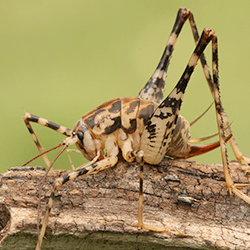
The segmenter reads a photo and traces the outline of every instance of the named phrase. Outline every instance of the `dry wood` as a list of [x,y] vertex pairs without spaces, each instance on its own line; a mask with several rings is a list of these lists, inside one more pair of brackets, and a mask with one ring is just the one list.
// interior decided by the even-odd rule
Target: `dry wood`
[[[168,228],[185,233],[186,237],[174,237],[168,234],[149,232],[132,227],[137,223],[138,197],[138,179],[139,169],[137,165],[121,162],[115,167],[99,173],[94,176],[81,177],[66,184],[58,190],[56,199],[51,213],[50,220],[42,249],[160,249],[175,249],[174,247],[201,249],[250,249],[250,206],[235,195],[229,196],[225,184],[222,165],[218,164],[200,164],[193,161],[171,160],[166,159],[158,166],[144,166],[144,220],[145,224]],[[1,175],[0,202],[0,220],[2,244],[2,249],[32,249],[36,242],[36,231],[38,196],[40,184],[45,172],[41,170],[24,168],[25,171],[9,171]],[[66,173],[66,171],[51,171],[42,190],[42,211],[44,211],[54,179]],[[230,162],[231,173],[235,182],[250,182],[238,162]],[[250,188],[246,187],[243,191],[250,196]]]

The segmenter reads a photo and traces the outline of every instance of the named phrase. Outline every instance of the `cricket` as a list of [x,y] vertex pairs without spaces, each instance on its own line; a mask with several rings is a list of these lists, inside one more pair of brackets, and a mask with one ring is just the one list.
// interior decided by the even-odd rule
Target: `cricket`
[[[59,156],[70,146],[74,144],[82,154],[89,162],[75,169],[69,173],[55,180],[46,209],[37,241],[36,250],[41,249],[54,199],[56,190],[67,182],[84,175],[95,174],[103,170],[114,167],[122,157],[127,162],[136,162],[139,166],[139,189],[138,228],[152,231],[169,233],[175,235],[183,235],[183,233],[166,228],[159,228],[143,223],[143,169],[144,163],[152,165],[158,164],[166,157],[177,159],[185,159],[206,153],[220,146],[226,186],[229,193],[233,193],[246,202],[250,204],[250,198],[241,189],[250,183],[235,184],[230,174],[226,146],[227,140],[230,144],[235,156],[246,172],[250,172],[250,158],[243,155],[239,149],[233,136],[229,122],[221,102],[218,69],[218,39],[214,30],[205,28],[200,37],[192,12],[188,9],[181,7],[178,11],[177,16],[162,56],[156,69],[148,81],[136,97],[129,97],[117,98],[106,102],[84,115],[77,121],[73,129],[68,128],[32,114],[25,112],[23,119],[38,149],[40,154],[23,165],[24,166],[41,156],[48,168],[45,177]],[[179,114],[184,94],[189,81],[199,60],[201,62],[202,68],[213,98],[218,129],[219,141],[208,144],[194,144],[212,137],[196,139],[190,139],[190,124],[184,117]],[[184,24],[188,19],[194,39],[194,50],[179,80],[169,95],[163,99],[165,81],[168,68],[175,44]],[[44,151],[31,125],[32,122],[37,123],[61,133],[67,137],[58,145],[48,150]],[[210,73],[205,56],[203,52],[210,43],[212,47],[212,73]],[[46,154],[59,147],[63,147],[51,163]]]

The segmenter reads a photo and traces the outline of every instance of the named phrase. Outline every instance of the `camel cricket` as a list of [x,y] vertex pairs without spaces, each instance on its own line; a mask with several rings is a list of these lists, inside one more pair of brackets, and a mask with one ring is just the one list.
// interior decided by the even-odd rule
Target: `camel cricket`
[[[157,68],[149,80],[140,92],[137,97],[118,98],[108,101],[81,117],[76,123],[73,130],[32,114],[25,112],[24,121],[38,149],[41,154],[23,165],[26,165],[38,157],[42,156],[48,168],[46,175],[56,160],[69,146],[74,144],[89,162],[79,167],[73,171],[55,180],[49,200],[38,239],[36,250],[40,249],[46,229],[56,190],[65,183],[82,175],[95,174],[105,169],[113,167],[117,164],[121,152],[122,157],[128,162],[136,161],[140,166],[139,208],[138,215],[138,228],[160,232],[166,232],[182,236],[182,233],[163,228],[158,228],[144,224],[142,211],[143,201],[143,163],[153,164],[159,164],[165,156],[176,159],[181,158],[185,159],[205,153],[217,147],[221,148],[222,161],[226,184],[229,193],[234,193],[250,204],[250,198],[239,189],[250,184],[235,184],[230,176],[226,150],[226,142],[229,141],[238,161],[246,165],[245,169],[249,170],[250,158],[244,156],[239,149],[232,135],[231,129],[221,103],[218,78],[218,49],[217,36],[213,30],[205,28],[200,38],[191,10],[180,8],[168,41]],[[191,140],[189,132],[190,126],[189,122],[183,117],[179,113],[184,93],[193,71],[199,60],[201,64],[214,101],[218,128],[219,142],[199,146],[192,143],[196,140]],[[195,49],[180,79],[170,94],[162,101],[167,70],[174,47],[182,27],[188,18],[195,42]],[[30,121],[50,128],[66,136],[62,143],[51,149],[44,151],[38,139],[31,126]],[[210,42],[212,46],[212,74],[211,76],[203,51]],[[62,149],[51,164],[45,153],[62,146]]]

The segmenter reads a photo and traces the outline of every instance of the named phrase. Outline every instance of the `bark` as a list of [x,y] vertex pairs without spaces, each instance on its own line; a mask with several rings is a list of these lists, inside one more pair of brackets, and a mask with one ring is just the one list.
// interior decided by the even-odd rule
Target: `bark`
[[[218,249],[250,249],[250,205],[235,195],[229,195],[226,188],[222,166],[218,164],[200,164],[193,161],[165,160],[158,166],[144,165],[144,223],[153,226],[167,228],[185,233],[185,237],[178,237],[164,233],[149,232],[145,230],[139,230],[134,226],[137,222],[138,211],[139,169],[137,165],[119,162],[116,167],[106,170],[95,175],[83,176],[69,182],[59,189],[55,199],[42,249],[178,249]],[[2,249],[34,249],[37,240],[36,235],[37,211],[39,199],[39,191],[45,171],[37,168],[14,168],[1,175],[0,202],[0,221],[2,245]],[[45,210],[51,188],[55,179],[69,171],[55,171],[50,172],[42,188],[41,211]],[[248,177],[237,162],[230,162],[231,176],[236,183],[246,183],[250,182]],[[250,186],[242,190],[250,196]]]

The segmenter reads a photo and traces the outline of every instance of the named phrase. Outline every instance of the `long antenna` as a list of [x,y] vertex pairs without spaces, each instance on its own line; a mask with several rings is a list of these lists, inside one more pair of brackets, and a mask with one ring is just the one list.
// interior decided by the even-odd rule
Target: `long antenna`
[[63,141],[61,144],[60,142],[60,144],[56,146],[41,153],[30,160],[21,166],[25,166],[34,160],[47,153],[64,145]]

